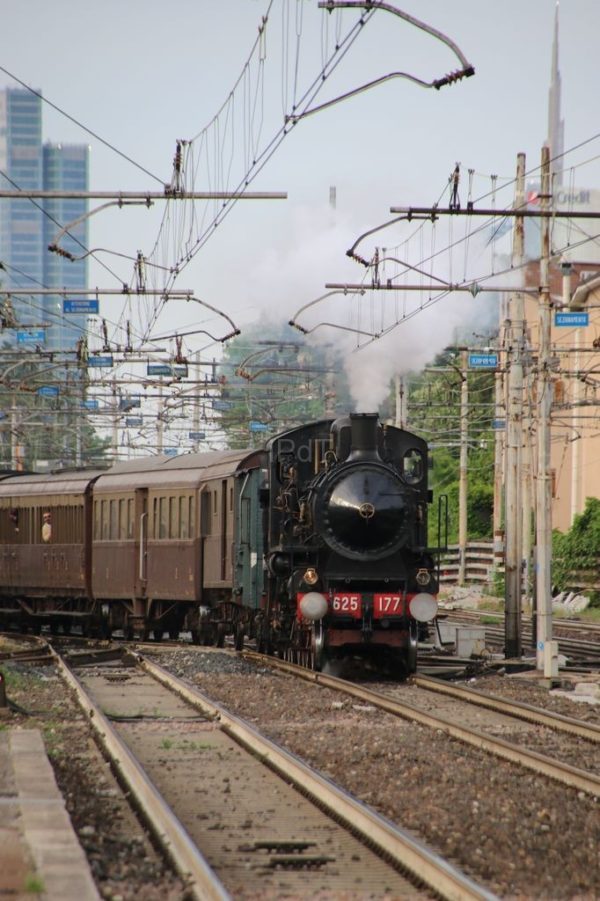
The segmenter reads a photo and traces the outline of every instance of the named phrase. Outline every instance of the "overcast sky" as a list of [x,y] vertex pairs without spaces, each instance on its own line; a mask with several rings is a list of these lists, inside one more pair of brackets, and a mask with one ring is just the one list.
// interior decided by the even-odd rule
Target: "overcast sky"
[[[398,7],[448,36],[477,71],[475,76],[435,92],[398,77],[297,123],[249,189],[288,192],[288,201],[240,201],[174,282],[228,315],[240,329],[264,312],[287,319],[304,304],[324,293],[325,282],[357,281],[365,272],[344,255],[359,235],[390,218],[390,205],[428,205],[440,199],[456,162],[461,162],[461,201],[466,204],[471,168],[473,200],[499,187],[513,179],[518,151],[526,152],[528,170],[537,167],[546,132],[555,0],[455,0],[399,0]],[[226,100],[252,48],[268,0],[101,0],[3,0],[0,65],[138,164],[129,163],[49,106],[43,106],[45,140],[91,144],[91,189],[156,190],[171,180],[176,139],[194,139],[195,190],[206,190],[210,182],[202,155],[212,141],[221,140],[220,162],[233,188],[244,174],[239,148],[249,139],[232,115],[202,141],[202,131]],[[353,10],[331,15],[318,8],[317,0],[275,0],[262,53],[264,79],[258,88],[247,75],[256,148],[265,147],[282,125],[284,109],[320,71],[328,50],[349,31],[359,14]],[[560,65],[566,150],[587,142],[567,158],[565,182],[581,187],[600,188],[600,151],[597,92],[600,81],[600,4],[595,0],[562,0],[560,7]],[[321,103],[390,72],[403,71],[429,82],[461,67],[450,47],[381,9],[372,16],[315,101]],[[165,204],[156,204],[152,210],[113,209],[90,218],[90,247],[112,251],[98,255],[115,275],[91,262],[90,285],[110,288],[132,279],[132,258],[139,249],[149,256],[157,238]],[[449,306],[427,310],[393,333],[393,353],[399,357],[431,336],[442,320],[451,325],[468,309],[463,295]],[[171,301],[153,326],[153,336],[197,324],[220,336],[229,326],[195,305]],[[159,258],[168,269],[182,256],[176,228],[197,228],[187,213],[161,241]],[[461,278],[489,274],[490,262],[482,246],[479,253],[454,259]],[[368,257],[377,246],[397,246],[407,233],[391,228],[360,246]],[[415,265],[433,247],[430,233],[403,249]],[[327,307],[325,319],[346,322],[343,297]],[[105,299],[100,311],[111,322],[119,321],[119,302]],[[354,326],[379,315],[379,310],[353,306]],[[496,206],[512,204],[512,185],[497,193]],[[206,346],[206,336],[188,337],[188,351]],[[130,312],[141,332],[150,313]],[[337,210],[329,207],[330,187],[336,186]],[[0,72],[0,86],[16,85],[8,75]],[[321,329],[327,341],[336,333]],[[234,101],[239,114],[244,101]]]

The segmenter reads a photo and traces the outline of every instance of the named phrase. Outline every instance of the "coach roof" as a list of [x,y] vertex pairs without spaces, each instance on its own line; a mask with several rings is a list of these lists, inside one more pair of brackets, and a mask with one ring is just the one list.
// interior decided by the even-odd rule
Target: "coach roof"
[[200,484],[211,479],[228,477],[248,468],[254,468],[260,465],[260,452],[245,449],[237,450],[214,451],[196,454],[187,454],[174,457],[163,455],[144,458],[117,464],[109,470],[102,474],[95,487],[95,494],[129,491],[144,487],[179,488],[193,489]]

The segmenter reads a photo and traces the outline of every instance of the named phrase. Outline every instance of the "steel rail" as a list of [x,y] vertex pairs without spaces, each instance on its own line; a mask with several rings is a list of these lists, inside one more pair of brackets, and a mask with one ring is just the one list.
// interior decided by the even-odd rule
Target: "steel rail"
[[13,661],[29,662],[29,658],[35,659],[48,656],[51,652],[46,641],[38,636],[25,635],[21,633],[7,632],[0,632],[0,637],[16,644],[21,643],[30,646],[19,650],[5,651],[0,651],[0,661]]
[[589,724],[577,719],[559,714],[550,712],[526,703],[507,700],[478,690],[450,684],[434,677],[418,676],[412,680],[416,686],[462,700],[529,722],[549,727],[557,731],[562,731],[585,739],[593,742],[600,743],[600,726]]
[[500,738],[490,736],[477,730],[459,725],[444,718],[420,711],[413,707],[371,690],[354,685],[336,677],[327,675],[250,651],[243,651],[242,656],[287,672],[306,680],[358,698],[397,716],[443,732],[463,742],[574,788],[585,792],[595,797],[600,797],[600,778],[571,765],[557,762],[538,753],[510,743]]
[[[559,652],[569,656],[591,654],[600,658],[600,646],[598,642],[562,636],[555,636],[559,646]],[[501,645],[504,641],[505,635],[504,631],[496,627],[485,624],[486,637]],[[522,631],[522,637],[525,644],[530,643],[532,638],[532,633],[530,628],[524,628]]]
[[472,899],[495,899],[494,895],[476,883],[407,832],[379,815],[323,776],[313,770],[294,755],[284,750],[259,733],[250,725],[155,663],[139,656],[141,667],[164,685],[174,691],[190,704],[215,718],[223,731],[278,773],[350,830],[404,869],[410,871],[421,882],[427,885],[444,898],[454,901],[468,901]]
[[87,693],[79,681],[66,665],[60,656],[56,654],[55,659],[61,675],[65,681],[72,689],[103,749],[119,776],[127,786],[158,842],[186,884],[186,895],[199,901],[227,901],[230,896],[209,866],[205,859],[160,793],[148,778],[127,747],[116,734],[109,721]]

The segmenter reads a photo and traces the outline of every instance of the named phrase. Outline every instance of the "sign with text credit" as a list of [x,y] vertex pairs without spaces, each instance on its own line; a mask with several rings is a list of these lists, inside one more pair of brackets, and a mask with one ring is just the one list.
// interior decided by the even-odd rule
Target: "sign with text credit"
[[554,323],[556,327],[584,327],[589,325],[589,312],[556,312]]
[[468,364],[470,368],[478,368],[493,369],[498,367],[498,355],[494,353],[472,353],[468,355]]

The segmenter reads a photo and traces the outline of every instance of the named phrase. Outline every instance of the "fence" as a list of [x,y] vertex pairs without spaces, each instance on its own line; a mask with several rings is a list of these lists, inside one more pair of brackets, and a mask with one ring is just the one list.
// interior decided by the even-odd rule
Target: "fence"
[[[491,539],[467,542],[465,554],[465,583],[492,584],[495,572],[503,577],[504,571],[504,559],[503,554],[494,551],[494,543]],[[596,565],[571,571],[566,584],[559,586],[562,590],[584,592],[596,591],[600,593],[600,556]],[[458,583],[459,561],[459,544],[448,546],[448,551],[441,556],[440,571],[440,585],[450,585]]]
[[[488,584],[492,582],[495,565],[494,546],[492,541],[480,540],[467,543],[465,553],[465,583]],[[441,558],[440,569],[440,585],[456,584],[458,580],[459,568],[459,544],[449,545],[448,550]],[[498,559],[496,571],[504,572],[503,559]]]

